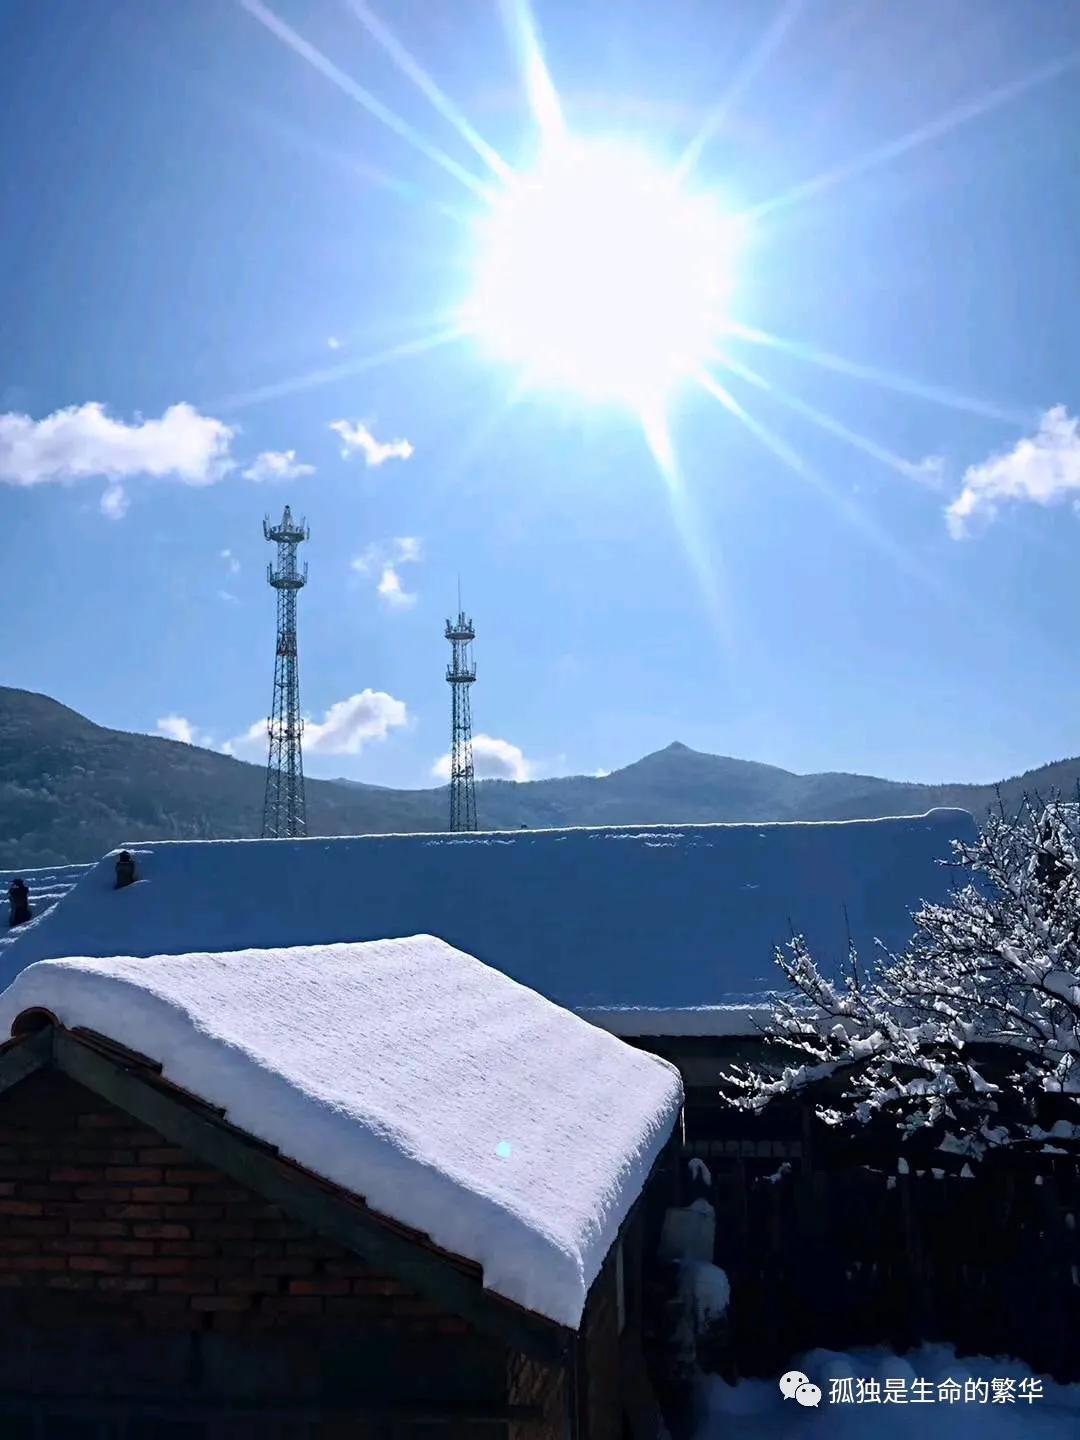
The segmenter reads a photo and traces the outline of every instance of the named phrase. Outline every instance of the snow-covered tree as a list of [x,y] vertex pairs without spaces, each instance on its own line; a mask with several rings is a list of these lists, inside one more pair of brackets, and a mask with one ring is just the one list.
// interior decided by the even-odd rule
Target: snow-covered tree
[[835,1127],[886,1126],[899,1140],[921,1135],[934,1146],[977,1160],[996,1147],[1018,1146],[1080,1154],[1080,805],[1027,802],[1015,816],[991,816],[974,844],[954,843],[958,883],[947,904],[925,904],[915,915],[916,934],[903,954],[883,953],[866,969],[853,950],[841,981],[828,980],[799,936],[776,959],[795,994],[778,1002],[767,1035],[788,1051],[782,1070],[765,1065],[737,1071],[729,1093],[740,1108],[761,1109],[777,1098],[807,1091],[820,1118]]

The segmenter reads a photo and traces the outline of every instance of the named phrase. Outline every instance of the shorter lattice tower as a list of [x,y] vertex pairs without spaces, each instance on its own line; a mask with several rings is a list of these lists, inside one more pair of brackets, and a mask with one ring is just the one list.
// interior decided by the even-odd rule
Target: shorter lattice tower
[[277,566],[268,565],[267,580],[277,594],[277,629],[273,705],[268,724],[269,749],[262,832],[266,838],[291,838],[306,834],[306,807],[302,755],[303,722],[300,713],[297,638],[297,594],[307,581],[307,564],[300,570],[297,564],[297,546],[310,537],[305,521],[294,524],[289,506],[285,507],[280,524],[272,526],[268,517],[263,521],[264,538],[277,545]]
[[475,664],[472,660],[469,648],[475,637],[473,623],[460,608],[455,622],[446,621],[445,637],[452,644],[452,660],[446,671],[446,678],[452,689],[452,736],[450,756],[450,831],[476,831],[477,825],[472,748],[470,689],[476,678]]

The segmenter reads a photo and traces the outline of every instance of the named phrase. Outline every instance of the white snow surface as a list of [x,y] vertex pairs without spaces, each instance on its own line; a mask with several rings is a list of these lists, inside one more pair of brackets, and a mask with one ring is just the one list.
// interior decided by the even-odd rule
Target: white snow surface
[[[794,1399],[783,1399],[776,1380],[743,1380],[732,1387],[714,1375],[699,1378],[700,1419],[693,1440],[797,1440],[823,1436],[830,1440],[1007,1440],[1072,1440],[1080,1431],[1080,1385],[1061,1385],[1043,1377],[1041,1398],[1020,1399],[1018,1382],[1034,1373],[1017,1359],[958,1357],[950,1346],[926,1344],[900,1357],[880,1348],[860,1350],[847,1354],[819,1349],[797,1358],[785,1369],[801,1371],[823,1391],[818,1407],[803,1407]],[[887,1378],[903,1379],[909,1391],[913,1380],[927,1380],[935,1387],[943,1381],[1013,1379],[1015,1399],[1001,1403],[971,1401],[919,1403],[830,1403],[830,1380],[848,1376],[882,1382]]]
[[365,943],[230,953],[45,961],[30,967],[0,997],[0,1036],[28,1007],[47,1007],[65,1027],[86,1026],[162,1062],[165,1077],[228,1112],[229,1121],[456,1255],[482,1264],[485,1287],[563,1325],[577,1327],[589,1288],[678,1117],[683,1095],[678,1071],[666,1061],[625,1045],[473,958],[431,936]]
[[[86,872],[93,867],[89,864],[73,864],[31,869],[0,869],[0,953],[35,928],[73,888]],[[14,929],[7,928],[7,890],[15,877],[22,878],[28,887],[31,911],[31,920]]]
[[[846,958],[848,931],[868,959],[876,938],[899,950],[912,934],[911,913],[922,900],[945,900],[952,872],[942,866],[953,839],[974,840],[974,820],[962,810],[936,810],[919,817],[847,822],[659,825],[295,840],[166,842],[130,845],[141,879],[115,891],[115,856],[104,857],[52,914],[0,954],[0,985],[37,960],[75,955],[148,955],[323,944],[432,933],[563,1005],[619,1033],[753,1033],[764,995],[783,984],[772,955],[796,927],[826,969]],[[600,1008],[621,1007],[622,1014],[594,1015]],[[717,1010],[748,1006],[725,1019]],[[649,1011],[639,1022],[627,1011]]]

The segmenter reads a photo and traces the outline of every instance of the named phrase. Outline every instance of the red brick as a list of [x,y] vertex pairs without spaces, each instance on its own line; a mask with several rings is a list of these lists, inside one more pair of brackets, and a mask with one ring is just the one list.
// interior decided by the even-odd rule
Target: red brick
[[96,1280],[97,1289],[108,1292],[135,1293],[146,1292],[152,1290],[156,1283],[151,1277],[139,1277],[127,1275],[102,1275]]
[[39,1216],[43,1214],[41,1202],[30,1202],[18,1200],[0,1200],[0,1215],[23,1216]]
[[70,1231],[74,1235],[103,1238],[117,1238],[128,1234],[128,1227],[116,1221],[85,1220],[73,1219],[70,1225]]
[[187,1187],[156,1185],[136,1186],[132,1191],[130,1199],[137,1203],[186,1203],[190,1197],[190,1191]]
[[286,1319],[298,1316],[315,1316],[323,1313],[323,1299],[316,1297],[286,1296],[282,1297],[267,1297],[261,1302],[260,1313],[269,1316],[278,1316]]
[[229,1294],[255,1294],[274,1295],[278,1294],[281,1282],[278,1277],[252,1275],[245,1275],[223,1278],[220,1283],[221,1292]]
[[[66,1256],[36,1254],[11,1256],[3,1263],[6,1269],[13,1272],[46,1271],[63,1271],[70,1262]],[[72,1257],[73,1261],[80,1257]]]
[[350,1294],[350,1283],[349,1279],[320,1278],[322,1279],[292,1279],[287,1286],[289,1295],[342,1296]]
[[138,1158],[141,1165],[182,1165],[189,1161],[188,1153],[176,1147],[156,1147],[140,1150]]
[[180,1224],[160,1223],[134,1224],[133,1232],[139,1239],[185,1240],[190,1238],[191,1232],[188,1226]]
[[70,1256],[66,1262],[70,1270],[82,1272],[107,1273],[120,1273],[124,1267],[119,1261],[98,1255],[90,1256]]
[[49,1170],[49,1177],[50,1181],[74,1184],[101,1182],[104,1178],[102,1167],[91,1166],[83,1167],[70,1167],[58,1166]]
[[147,1240],[101,1240],[98,1246],[99,1252],[104,1255],[121,1256],[137,1256],[141,1257],[154,1256],[154,1244]]
[[144,1275],[167,1276],[187,1274],[192,1269],[192,1261],[182,1257],[157,1257],[149,1259],[134,1259],[130,1265],[131,1273]]
[[15,1218],[11,1220],[5,1228],[8,1234],[18,1236],[53,1237],[63,1235],[66,1230],[65,1222],[60,1219]]
[[200,1258],[207,1258],[213,1256],[217,1253],[217,1249],[212,1243],[182,1240],[183,1241],[162,1241],[158,1243],[158,1252],[164,1256]]
[[126,1117],[117,1112],[111,1113],[95,1113],[79,1115],[77,1123],[80,1129],[114,1129],[121,1128],[130,1123]]
[[202,1312],[227,1311],[238,1312],[250,1308],[251,1302],[250,1297],[239,1295],[196,1295],[191,1302],[193,1310]]
[[69,1236],[62,1237],[45,1240],[42,1248],[46,1253],[63,1254],[84,1254],[96,1252],[98,1242],[90,1238],[77,1238]]
[[312,1261],[294,1257],[258,1259],[253,1263],[256,1274],[303,1277],[311,1275],[314,1271],[314,1265]]
[[120,1203],[129,1201],[136,1198],[129,1188],[116,1186],[76,1186],[75,1191],[75,1198],[81,1201],[98,1201],[112,1203]]
[[163,1219],[163,1208],[158,1205],[136,1204],[127,1204],[116,1206],[105,1206],[105,1213],[110,1219],[119,1220],[133,1220],[154,1221]]
[[106,1169],[106,1179],[110,1181],[149,1184],[159,1184],[162,1180],[162,1170],[155,1167],[130,1165],[132,1166],[111,1166]]
[[163,1277],[156,1280],[155,1287],[159,1294],[186,1295],[204,1294],[215,1288],[212,1281],[208,1280],[204,1275]]
[[169,1220],[182,1220],[219,1221],[223,1219],[225,1213],[223,1207],[219,1206],[184,1204],[178,1204],[169,1206]]
[[165,1180],[166,1184],[191,1185],[215,1184],[220,1182],[221,1177],[219,1173],[210,1169],[184,1168],[170,1168],[165,1173]]
[[0,1256],[7,1254],[26,1253],[36,1250],[37,1246],[34,1237],[8,1237],[0,1238]]
[[199,1234],[208,1238],[224,1240],[247,1240],[254,1239],[255,1233],[254,1224],[250,1222],[234,1221],[216,1221],[208,1221],[199,1226]]

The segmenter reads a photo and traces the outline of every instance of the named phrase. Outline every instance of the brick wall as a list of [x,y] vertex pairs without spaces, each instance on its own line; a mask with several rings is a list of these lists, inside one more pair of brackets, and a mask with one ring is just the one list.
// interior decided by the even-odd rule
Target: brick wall
[[[471,1334],[467,1325],[282,1213],[56,1072],[41,1072],[0,1097],[0,1396],[40,1387],[89,1395],[136,1389],[161,1397],[231,1393],[234,1399],[321,1399],[331,1390],[347,1397],[391,1385],[395,1364],[408,1388],[397,1397],[415,1403],[442,1385],[494,1405],[506,1403],[507,1352]],[[269,1440],[264,1424],[252,1433]]]

